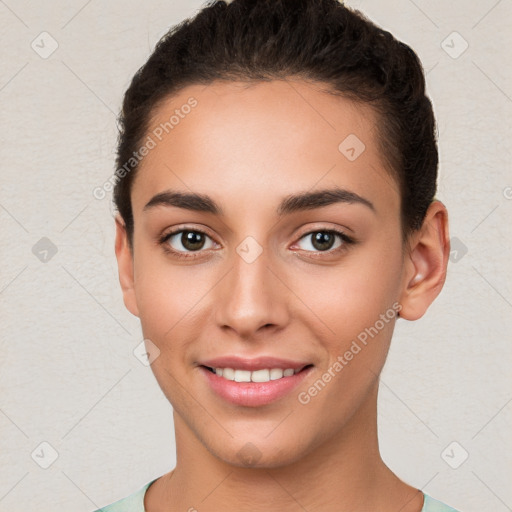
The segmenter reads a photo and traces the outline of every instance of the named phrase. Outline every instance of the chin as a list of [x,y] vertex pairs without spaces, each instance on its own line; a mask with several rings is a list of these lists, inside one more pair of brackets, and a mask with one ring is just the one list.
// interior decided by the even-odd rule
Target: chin
[[221,446],[207,446],[207,448],[213,455],[227,464],[242,468],[269,469],[283,467],[291,464],[299,460],[304,454],[303,448],[298,444],[298,440],[292,439],[288,437],[286,445],[276,442],[272,442],[264,438],[254,438],[251,440],[246,437],[242,440],[234,440]]

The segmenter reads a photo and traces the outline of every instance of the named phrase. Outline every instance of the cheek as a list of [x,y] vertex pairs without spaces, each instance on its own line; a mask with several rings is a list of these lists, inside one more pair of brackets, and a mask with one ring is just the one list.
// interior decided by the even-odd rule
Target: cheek
[[168,337],[172,337],[174,325],[178,323],[180,319],[184,317],[190,308],[187,303],[189,294],[185,283],[180,278],[180,273],[171,269],[168,262],[166,263],[162,257],[156,257],[148,251],[142,249],[137,255],[135,262],[135,290],[141,325],[145,337],[154,340],[157,345]]
[[311,308],[326,325],[333,338],[340,339],[355,338],[362,330],[375,324],[377,320],[391,308],[399,296],[401,277],[401,250],[393,249],[380,250],[369,248],[364,251],[359,251],[337,267],[325,267],[311,275],[300,277],[301,287],[300,295],[308,298],[307,303]]
[[328,358],[322,368],[325,378],[320,378],[331,390],[316,401],[318,407],[339,407],[339,414],[344,415],[361,400],[384,365],[388,351],[399,306],[401,267],[401,247],[399,240],[386,246],[384,237],[379,241],[372,242],[348,258],[338,267],[322,268],[323,275],[317,272],[315,276],[302,277],[303,288],[299,294],[310,290],[309,303],[311,310],[315,311],[326,329],[322,328],[323,335],[319,337]]
[[299,390],[298,399],[311,418],[326,417],[325,429],[338,429],[364,402],[369,390],[373,388],[387,357],[397,311],[400,307],[396,300],[397,294],[398,265],[392,269],[392,261],[382,260],[378,262],[371,257],[367,260],[362,255],[357,265],[331,272],[333,278],[311,280],[310,285],[315,284],[315,292],[310,298],[310,308],[317,312],[322,324],[328,328],[315,331],[320,342],[319,351],[325,354],[316,379]]
[[214,287],[219,278],[213,267],[206,265],[182,265],[170,262],[164,255],[157,254],[153,251],[142,249],[137,256],[135,266],[135,291],[140,320],[144,336],[152,340],[166,354],[176,353],[183,349],[183,345],[188,340],[195,337],[190,334],[206,321],[199,318],[204,305],[208,303],[208,294]]
[[187,379],[187,340],[192,339],[191,330],[194,323],[195,306],[204,294],[195,277],[193,281],[190,280],[190,267],[173,266],[161,256],[141,251],[137,256],[135,271],[136,279],[135,286],[140,322],[144,338],[150,340],[159,350],[158,355],[151,364],[151,369],[160,388],[176,411],[185,411],[193,405],[187,402],[182,383]]

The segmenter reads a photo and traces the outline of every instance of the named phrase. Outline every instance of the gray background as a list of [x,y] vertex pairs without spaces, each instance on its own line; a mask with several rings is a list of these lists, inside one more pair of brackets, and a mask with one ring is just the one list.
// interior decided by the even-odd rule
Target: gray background
[[[1,173],[0,212],[1,234],[0,301],[1,305],[0,408],[0,511],[89,511],[132,493],[153,478],[170,470],[175,464],[172,411],[150,372],[132,353],[142,339],[139,321],[124,309],[114,252],[114,227],[110,197],[98,201],[91,193],[114,172],[115,117],[132,75],[147,58],[155,42],[168,27],[195,13],[202,2],[157,0],[143,2],[114,0],[31,2],[27,0],[0,0],[1,47],[0,92]],[[512,103],[510,63],[512,1],[371,0],[347,2],[416,50],[424,65],[439,127],[440,151],[439,197],[449,208],[453,249],[447,282],[442,293],[421,321],[399,321],[382,379],[379,414],[381,447],[385,461],[401,478],[464,511],[512,511],[511,460],[512,391],[510,366],[512,289],[510,268],[512,188],[510,144]]]

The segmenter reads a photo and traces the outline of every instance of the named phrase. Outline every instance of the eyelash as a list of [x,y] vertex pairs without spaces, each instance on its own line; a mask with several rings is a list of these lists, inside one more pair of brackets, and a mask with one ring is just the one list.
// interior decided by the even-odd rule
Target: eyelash
[[[179,258],[188,259],[197,258],[192,254],[205,252],[201,250],[184,252],[171,249],[167,241],[173,236],[186,231],[194,233],[199,233],[211,238],[206,232],[199,229],[191,229],[181,228],[162,235],[159,239],[159,243],[167,253],[169,253]],[[310,235],[317,233],[324,233],[335,234],[342,240],[343,244],[336,248],[325,251],[306,251],[315,254],[336,254],[347,249],[347,247],[356,243],[355,239],[347,235],[342,231],[332,228],[327,229],[315,229],[304,234],[298,239],[301,240]]]

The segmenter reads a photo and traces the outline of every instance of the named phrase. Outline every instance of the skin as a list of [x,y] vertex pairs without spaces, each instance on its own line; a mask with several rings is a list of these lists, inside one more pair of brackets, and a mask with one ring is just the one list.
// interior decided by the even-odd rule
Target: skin
[[[377,146],[377,119],[370,107],[324,93],[319,85],[291,79],[246,85],[230,82],[188,86],[160,106],[151,123],[155,128],[193,95],[199,103],[142,161],[131,194],[135,228],[132,253],[122,219],[116,217],[116,253],[125,306],[140,319],[143,333],[161,352],[151,366],[160,388],[173,406],[177,454],[176,468],[156,481],[145,493],[146,511],[343,511],[420,512],[424,494],[398,479],[381,459],[378,445],[376,413],[378,378],[386,359],[396,318],[390,321],[308,404],[301,404],[296,396],[313,385],[350,348],[352,341],[398,301],[403,319],[416,320],[422,316],[444,285],[449,249],[447,210],[438,200],[430,205],[422,228],[411,235],[404,246],[401,235],[399,191]],[[227,354],[249,357],[268,355],[309,362],[315,366],[298,389],[275,402],[261,407],[241,407],[224,401],[210,389],[197,365],[198,361]],[[286,195],[338,186],[372,201],[375,211],[360,203],[339,203],[278,217],[275,208]],[[223,217],[164,205],[143,212],[144,205],[156,194],[169,189],[207,194],[222,206]],[[187,252],[196,257],[186,260],[169,255],[158,241],[161,235],[176,227],[207,231],[204,248]],[[358,242],[334,253],[343,241],[336,237],[332,248],[323,251],[312,245],[311,232],[335,228],[353,236]],[[365,143],[365,151],[351,162],[337,148],[350,133]],[[249,264],[235,250],[248,235],[261,245],[262,255]],[[260,456],[254,464],[244,464],[238,453],[250,441]],[[171,247],[186,252],[177,235]]]

